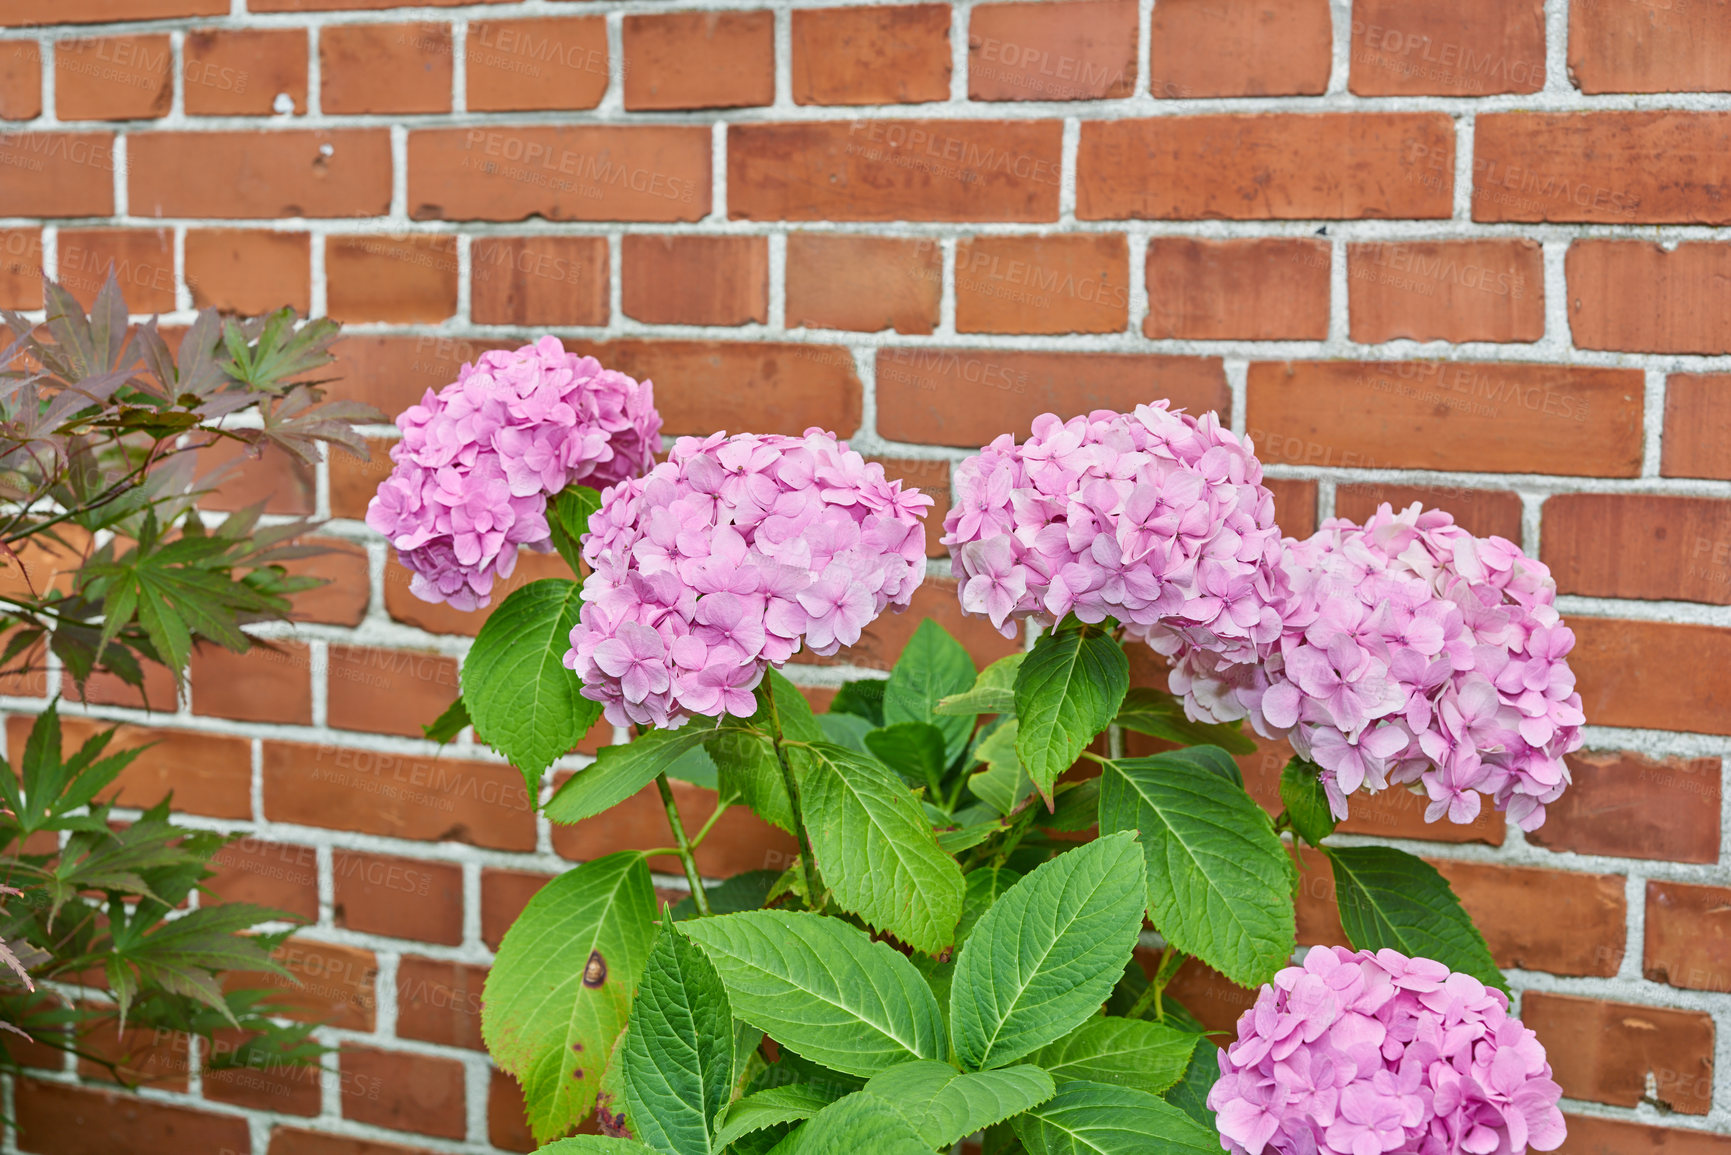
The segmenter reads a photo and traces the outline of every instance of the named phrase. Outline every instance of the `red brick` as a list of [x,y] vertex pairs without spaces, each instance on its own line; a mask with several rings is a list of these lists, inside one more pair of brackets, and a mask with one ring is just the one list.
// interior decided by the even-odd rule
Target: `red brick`
[[1644,379],[1641,371],[1507,363],[1425,362],[1286,362],[1252,364],[1249,369],[1248,426],[1264,462],[1355,468],[1431,469],[1633,477],[1640,473]]
[[319,907],[316,848],[263,841],[249,836],[227,844],[210,861],[216,873],[206,884],[214,896],[225,902],[246,902],[281,910],[310,922],[317,920]]
[[[1587,721],[1594,725],[1731,734],[1731,630],[1710,626],[1572,616],[1568,621],[1578,640],[1569,662],[1577,675]],[[1687,671],[1687,677],[1655,677],[1655,671]]]
[[967,616],[961,612],[954,579],[929,578],[917,589],[907,612],[883,614],[864,629],[860,641],[831,658],[819,658],[806,653],[796,655],[795,662],[823,665],[847,664],[873,669],[887,670],[891,668],[922,621],[931,618],[964,644],[979,668],[1021,649],[1017,641],[1004,638],[984,616]]
[[622,51],[625,59],[624,104],[628,110],[674,110],[768,105],[774,100],[774,17],[769,11],[711,11],[628,15],[624,18]]
[[1157,99],[1318,95],[1326,90],[1333,52],[1331,17],[1326,0],[1163,0],[1154,10],[1151,25],[1150,92]]
[[[553,849],[562,857],[585,862],[624,849],[646,849],[670,846],[671,836],[662,799],[653,784],[600,816],[570,826],[554,825],[552,832]],[[722,878],[752,870],[785,869],[799,852],[793,839],[742,807],[734,807],[722,816],[697,852],[698,867],[705,877]],[[679,780],[671,784],[687,831],[700,829],[715,809],[716,793]],[[650,860],[651,868],[672,873],[680,870],[677,858],[655,858]]]
[[491,950],[497,950],[505,934],[535,893],[551,879],[551,875],[494,867],[483,867],[481,877],[481,938]]
[[980,236],[958,242],[955,261],[956,327],[959,332],[1050,334],[1123,332],[1128,320],[1128,245],[1121,233],[1049,236]]
[[717,430],[796,433],[815,425],[848,437],[859,427],[863,394],[850,356],[843,362],[834,346],[757,342],[657,341],[603,342],[577,348],[640,380],[654,379],[656,403],[664,419],[663,435],[701,435]]
[[[391,415],[417,403],[429,388],[436,392],[456,379],[460,366],[489,350],[516,348],[521,341],[472,339],[430,335],[371,334],[343,336],[331,346],[336,361],[323,372],[333,380],[329,388],[330,396],[369,404]],[[378,475],[359,497],[362,513],[377,484],[390,470],[389,463],[381,458]],[[357,464],[356,468],[371,473],[371,467]]]
[[1061,353],[1000,350],[893,348],[880,350],[877,357],[878,432],[889,440],[977,448],[1007,430],[1021,436],[1039,414],[1052,411],[1066,418],[1101,408],[1131,411],[1137,404],[1169,398],[1173,407],[1194,412],[1229,409],[1230,402],[1222,366],[1218,359],[1106,353]]
[[457,238],[451,234],[393,235],[328,236],[325,241],[327,313],[341,322],[439,322],[456,312],[458,283]]
[[293,595],[293,620],[355,627],[363,619],[370,600],[368,552],[363,544],[338,538],[317,537],[305,539],[304,544],[318,548],[324,552],[286,563],[286,567],[292,575],[311,577],[326,584]]
[[1475,119],[1472,217],[1479,221],[1530,221],[1711,224],[1731,224],[1731,199],[1724,191],[1731,178],[1731,113],[1672,111],[1545,112],[1486,113]]
[[172,49],[168,34],[150,34],[55,41],[55,112],[61,120],[117,120],[161,118],[169,113],[172,97]]
[[1623,876],[1569,873],[1533,868],[1449,860],[1431,860],[1448,881],[1485,938],[1499,967],[1547,971],[1554,974],[1608,977],[1617,973],[1625,947],[1626,907]]
[[1682,600],[1731,605],[1731,502],[1720,499],[1631,494],[1581,494],[1551,496],[1543,505],[1543,560],[1550,566],[1560,593],[1653,600]]
[[1548,804],[1545,825],[1527,835],[1528,841],[1554,850],[1679,862],[1718,863],[1720,854],[1721,761],[1717,758],[1649,758],[1633,752],[1579,753],[1567,757],[1574,782],[1558,801]]
[[791,23],[793,100],[798,104],[851,105],[914,103],[948,100],[952,66],[949,39],[951,12],[947,4],[906,5],[793,10]]
[[43,303],[42,278],[44,263],[40,228],[0,228],[0,309],[31,310],[41,308]]
[[230,972],[224,977],[227,989],[269,989],[277,998],[271,1005],[271,1015],[314,1022],[339,1029],[371,1032],[375,1027],[377,960],[372,951],[312,940],[298,935],[274,952],[273,959],[290,973],[286,976],[265,972]]
[[1522,996],[1520,1010],[1523,1023],[1536,1032],[1547,1053],[1555,1078],[1568,1098],[1631,1107],[1648,1100],[1647,1081],[1651,1076],[1655,1085],[1653,1096],[1665,1109],[1698,1116],[1709,1111],[1713,1078],[1714,1024],[1708,1014],[1528,991]]
[[333,924],[339,927],[365,933],[451,945],[462,943],[463,895],[462,868],[456,864],[414,860],[338,849],[333,852]]
[[471,111],[578,110],[596,108],[607,89],[609,69],[605,19],[597,16],[472,22],[466,38],[466,107]]
[[[287,12],[368,9],[388,9],[404,7],[451,7],[466,4],[467,0],[374,0],[248,0],[248,10],[256,12]],[[505,3],[509,0],[479,0],[486,4]]]
[[1614,93],[1731,92],[1731,55],[1724,49],[1731,32],[1731,11],[1721,4],[1613,4],[1598,0],[1571,0],[1567,49],[1570,79],[1583,94]]
[[174,710],[180,699],[174,676],[165,666],[146,660],[142,666],[142,685],[128,684],[112,672],[96,670],[80,687],[69,671],[63,671],[61,693],[92,705],[118,705],[136,709]]
[[337,729],[420,737],[422,725],[431,722],[452,702],[458,691],[458,662],[453,658],[431,653],[333,645],[329,648],[327,695],[329,725]]
[[[118,1020],[109,1008],[96,1022],[87,1026],[80,1039],[82,1054],[76,1063],[79,1076],[84,1080],[105,1083],[121,1083],[128,1087],[143,1086],[158,1090],[184,1092],[188,1089],[190,1051],[188,1035],[152,1027],[130,1026],[118,1030]],[[99,1013],[106,1008],[90,1005],[86,1009]]]
[[312,717],[308,646],[303,644],[273,640],[268,642],[255,641],[250,651],[238,655],[208,642],[194,649],[190,665],[193,713],[243,721],[311,725]]
[[406,956],[399,960],[397,977],[398,1037],[481,1051],[485,1050],[481,1032],[482,991],[488,968],[466,963]]
[[[37,41],[9,40],[0,43],[0,120],[30,120],[40,115],[42,107],[42,80],[40,50]],[[945,19],[947,27],[947,8]]]
[[[62,717],[63,748],[69,753],[97,734],[112,728],[115,732],[107,747],[108,755],[142,747],[142,751],[100,796],[106,801],[130,808],[148,808],[173,793],[175,811],[243,821],[252,817],[250,790],[251,768],[250,741],[237,737],[100,722],[74,717]],[[11,750],[21,751],[35,718],[15,715],[7,719],[6,730]],[[157,698],[158,707],[167,704]]]
[[[433,633],[476,636],[491,610],[460,611],[447,604],[422,601],[411,589],[412,575],[393,553],[387,562],[384,578],[386,611],[393,620]],[[557,554],[541,554],[525,551],[520,553],[515,570],[509,578],[495,582],[492,591],[492,605],[496,606],[512,593],[537,580],[552,578],[571,579],[570,570]],[[454,681],[445,692],[445,702],[430,714],[416,722],[403,711],[398,725],[405,728],[414,723],[413,737],[421,735],[420,724],[431,720],[456,694]],[[416,697],[421,707],[428,706],[440,696],[435,690],[427,689]],[[359,716],[358,730],[372,729],[363,716]],[[354,676],[364,679],[375,675],[362,673]]]
[[13,174],[29,174],[29,179],[11,179],[0,183],[0,215],[22,217],[53,217],[58,218],[108,216],[113,213],[113,133],[19,132],[0,134],[0,169]]
[[310,311],[310,240],[305,232],[238,229],[188,229],[184,243],[185,277],[196,308],[214,307],[228,313],[259,315],[287,305],[303,315]]
[[[1237,1020],[1256,1000],[1255,992],[1240,987],[1193,958],[1180,966],[1167,989],[1172,999],[1197,1018],[1208,1030],[1223,1032],[1230,1037],[1235,1031]],[[1139,949],[1135,958],[1147,974],[1158,964],[1159,953]]]
[[331,454],[329,460],[329,498],[332,517],[340,519],[364,519],[367,505],[376,492],[377,487],[390,473],[393,467],[388,455],[390,446],[395,443],[394,439],[365,438],[370,454],[369,459],[362,460],[340,451]]
[[972,100],[997,101],[1119,99],[1132,94],[1137,78],[1137,8],[1134,0],[1071,0],[1062,6],[1049,3],[992,3],[973,6],[969,19],[969,95]]
[[460,1140],[466,1134],[465,1070],[457,1060],[392,1052],[349,1044],[342,1048],[339,1061],[342,1074],[342,1111],[344,1118],[385,1128]]
[[[876,332],[888,329],[905,334],[930,334],[938,324],[943,281],[941,247],[932,241],[880,237],[798,232],[788,235],[786,255],[786,321],[789,326]],[[852,355],[838,350],[850,363]]]
[[1143,335],[1153,339],[1321,340],[1329,336],[1331,244],[1324,240],[1274,238],[1213,240],[1181,237],[1154,237],[1149,240],[1145,267],[1150,311],[1143,324]]
[[1297,115],[1208,115],[1083,123],[1078,156],[1077,216],[1082,219],[1260,219],[1446,218],[1452,214],[1454,123],[1442,113],[1330,113]]
[[1542,249],[1538,242],[1522,239],[1495,240],[1377,243],[1348,246],[1348,278],[1352,341],[1371,344],[1402,338],[1417,340],[1528,342],[1541,340],[1545,330]]
[[526,851],[535,847],[534,800],[528,796],[519,772],[501,763],[462,760],[449,756],[421,758],[355,749],[266,741],[263,750],[264,810],[268,820],[422,841],[451,840],[494,849]]
[[[26,26],[69,23],[102,23],[115,21],[114,0],[0,0],[0,26]],[[231,5],[224,0],[127,0],[127,20],[145,20],[228,14]]]
[[[379,216],[387,211],[390,205],[392,170],[388,129],[381,128],[358,129],[189,132],[156,132],[132,136],[128,145],[129,206],[134,216],[246,218]],[[210,180],[200,174],[231,173],[230,179]]]
[[1731,991],[1731,890],[1721,887],[1652,880],[1647,882],[1643,974],[1647,979],[1680,988],[1721,992]]
[[1062,127],[1059,121],[913,120],[874,120],[732,125],[728,130],[728,210],[734,219],[795,220],[1056,221],[1058,213]]
[[281,1127],[272,1129],[268,1155],[426,1155],[426,1149],[326,1133]]
[[1544,86],[1546,54],[1544,0],[1357,0],[1352,10],[1350,91],[1361,96],[1412,95],[1479,96],[1503,93],[1534,93]]
[[169,313],[175,309],[175,271],[172,230],[164,229],[93,229],[63,230],[60,235],[56,280],[89,308],[112,272],[131,314]]
[[277,97],[289,96],[295,116],[306,113],[308,86],[308,33],[299,29],[211,29],[188,32],[183,49],[184,104],[187,115],[238,115],[269,116],[277,113]]
[[226,437],[199,451],[200,486],[210,490],[201,497],[200,506],[211,511],[229,512],[250,508],[262,503],[267,514],[307,515],[313,513],[316,485],[313,470],[307,463],[273,445],[253,446]]
[[320,29],[321,109],[327,114],[437,113],[451,110],[452,76],[452,33],[449,25],[440,23],[412,23],[404,24],[332,24]]
[[540,1145],[535,1140],[526,1122],[526,1108],[520,1087],[511,1077],[496,1069],[491,1071],[488,1096],[488,1138],[493,1145],[508,1151],[529,1153],[537,1150]]
[[1731,426],[1731,376],[1720,374],[1673,374],[1667,378],[1661,472],[1664,476],[1731,479],[1731,441],[1721,435],[1722,430]]
[[251,1150],[247,1120],[233,1115],[220,1115],[155,1101],[143,1100],[131,1095],[26,1079],[18,1081],[14,1113],[19,1133],[19,1150],[44,1155],[108,1155],[120,1151],[171,1151],[248,1154]]
[[411,218],[513,221],[538,215],[548,220],[633,221],[694,221],[710,212],[710,132],[707,126],[651,125],[613,126],[568,126],[538,125],[477,128],[435,128],[410,132],[408,143],[408,201]]
[[1731,245],[1711,242],[1684,243],[1667,252],[1655,242],[1584,240],[1572,244],[1566,258],[1570,325],[1577,347],[1637,352],[1714,354],[1731,351],[1731,307],[1720,288],[1731,275]]
[[1610,1118],[1569,1114],[1565,1116],[1568,1136],[1557,1155],[1731,1155],[1731,1137],[1698,1130],[1665,1128]]
[[471,318],[476,324],[588,326],[605,326],[609,318],[609,250],[605,237],[551,236],[523,236],[519,237],[477,237],[471,243]]
[[1339,485],[1336,490],[1335,515],[1364,522],[1384,503],[1391,505],[1397,512],[1417,501],[1427,508],[1444,510],[1452,515],[1457,523],[1479,537],[1500,537],[1518,544],[1521,540],[1523,506],[1519,495],[1511,492],[1448,487],[1402,486],[1379,483]]
[[660,236],[627,233],[622,242],[622,310],[625,315],[647,323],[728,326],[766,322],[768,306],[768,240],[764,237],[730,236]]
[[925,514],[927,549],[927,557],[939,558],[948,556],[948,548],[939,542],[944,533],[943,522],[950,508],[950,462],[942,459],[919,459],[872,457],[868,459],[884,465],[886,477],[891,480],[902,480],[906,488],[916,488],[934,498],[934,504]]
[[[322,1106],[321,1070],[318,1066],[267,1061],[217,1069],[206,1068],[202,1075],[203,1094],[206,1099],[252,1110],[303,1116],[318,1116]],[[218,1056],[231,1055],[246,1039],[240,1032],[225,1031],[215,1034],[213,1049]]]
[[1275,496],[1276,520],[1284,535],[1302,540],[1315,532],[1317,521],[1318,486],[1316,482],[1286,479],[1264,479],[1263,484]]

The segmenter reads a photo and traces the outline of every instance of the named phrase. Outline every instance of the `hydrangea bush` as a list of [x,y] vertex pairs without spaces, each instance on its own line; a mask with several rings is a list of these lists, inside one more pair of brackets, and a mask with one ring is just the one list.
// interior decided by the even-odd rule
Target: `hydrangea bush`
[[[668,846],[583,863],[543,887],[504,938],[486,984],[482,1030],[494,1060],[523,1084],[531,1128],[549,1152],[776,1155],[933,1153],[977,1135],[987,1155],[1228,1151],[1248,1155],[1500,1155],[1558,1147],[1563,1124],[1542,1046],[1510,1013],[1504,977],[1443,877],[1392,847],[1336,845],[1333,826],[1359,787],[1425,789],[1432,819],[1469,820],[1482,793],[1532,827],[1564,787],[1581,720],[1548,574],[1507,541],[1474,539],[1437,512],[1382,510],[1364,527],[1334,520],[1308,542],[1282,539],[1253,449],[1208,414],[1195,418],[1158,403],[1064,421],[1044,415],[1020,445],[1007,433],[960,466],[947,532],[963,612],[1038,633],[1031,646],[982,668],[934,620],[920,622],[888,677],[843,683],[822,714],[778,670],[801,652],[833,656],[910,599],[923,576],[926,496],[893,482],[828,432],[681,438],[659,466],[644,451],[658,423],[642,411],[575,449],[529,422],[512,443],[550,446],[529,468],[490,423],[459,416],[397,457],[406,484],[375,507],[390,527],[443,526],[480,486],[497,512],[532,482],[553,546],[587,576],[518,588],[491,613],[464,664],[461,699],[428,732],[444,740],[467,726],[518,764],[537,798],[545,772],[602,718],[635,731],[544,795],[553,822],[592,821],[654,784],[668,816]],[[723,880],[703,880],[695,856],[718,817],[740,806],[793,837],[798,856]],[[1233,1040],[1212,1037],[1169,990],[1190,959],[1260,992]],[[1300,841],[1325,856],[1349,946],[1298,948],[1293,900]],[[1281,777],[1282,812],[1273,818],[1248,793],[1234,757],[1256,752],[1242,720],[1300,751]],[[605,377],[590,361],[552,387],[533,378],[580,362],[545,341],[500,363],[515,398]],[[449,533],[472,565],[543,537],[511,533],[516,513]],[[672,778],[713,788],[720,803],[701,830],[687,830]],[[1128,647],[1148,646],[1172,662],[1171,687],[1131,686]],[[661,905],[648,864],[654,856],[681,862],[688,897]],[[407,442],[459,408],[449,388],[402,420]],[[597,494],[597,462],[631,470]],[[1127,732],[1158,753],[1126,755]],[[465,462],[454,481],[426,476]]]

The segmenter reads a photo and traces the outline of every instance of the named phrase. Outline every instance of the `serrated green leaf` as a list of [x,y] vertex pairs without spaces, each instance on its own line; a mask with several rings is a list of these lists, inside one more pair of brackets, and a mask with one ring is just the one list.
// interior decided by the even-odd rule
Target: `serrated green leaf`
[[942,698],[936,708],[936,713],[943,715],[976,716],[984,714],[1012,715],[1015,708],[1014,686],[1018,670],[1027,656],[1026,651],[1015,653],[992,663],[981,671],[970,690]]
[[575,575],[581,572],[581,543],[588,530],[589,517],[600,508],[601,496],[599,491],[581,484],[572,484],[553,497],[547,505],[547,520],[553,545]]
[[1387,846],[1325,848],[1334,870],[1336,895],[1343,929],[1354,948],[1364,950],[1392,949],[1406,955],[1432,959],[1507,992],[1507,983],[1481,935],[1442,874],[1420,858]]
[[595,1136],[572,1136],[537,1148],[535,1155],[648,1155],[654,1150],[635,1140]]
[[1143,758],[1114,760],[1105,765],[1101,780],[1100,832],[1139,830],[1146,861],[1146,896],[1150,918],[1172,946],[1198,958],[1241,985],[1257,987],[1287,963],[1295,946],[1294,868],[1266,813],[1240,788],[1233,788],[1190,749]]
[[922,808],[899,777],[875,760],[826,742],[789,748],[802,796],[805,824],[816,863],[836,902],[881,931],[890,932],[913,948],[934,954],[952,944],[965,887],[960,868],[938,845]]
[[888,726],[868,731],[863,737],[863,742],[871,755],[898,773],[911,784],[926,787],[932,797],[939,793],[948,761],[945,734],[928,722],[899,722]]
[[1109,634],[1085,629],[1068,629],[1043,635],[1018,670],[1015,685],[1016,713],[1020,723],[1015,747],[1035,787],[1050,802],[1056,778],[1071,767],[1090,742],[1110,725],[1129,686],[1128,660],[1121,646]]
[[715,734],[714,728],[695,720],[676,730],[651,730],[627,744],[602,747],[594,763],[577,772],[557,789],[546,806],[547,817],[555,823],[572,824],[598,815],[637,793],[689,751],[698,747]]
[[806,1059],[849,1075],[868,1076],[913,1058],[944,1058],[943,1018],[928,986],[904,956],[838,919],[807,913],[757,911],[699,919],[682,925],[688,935],[705,950],[728,991],[734,1014]]
[[972,1073],[961,1072],[946,1063],[921,1061],[903,1064],[876,1075],[867,1083],[863,1093],[877,1096],[908,1121],[927,1146],[946,1149],[962,1139],[1051,1098],[1056,1089],[1052,1076],[1036,1066],[1022,1065]]
[[434,722],[422,726],[424,737],[441,745],[447,744],[455,740],[464,728],[472,724],[464,699],[459,695],[457,699],[439,715]]
[[1050,1073],[1059,1084],[1080,1080],[1128,1087],[1158,1095],[1177,1083],[1185,1072],[1200,1036],[1162,1024],[1134,1019],[1096,1016],[1062,1039],[1038,1051],[1033,1062]]
[[884,726],[883,704],[886,681],[880,678],[854,680],[844,683],[831,701],[828,711],[833,714],[845,714],[861,718],[874,728]]
[[962,918],[957,927],[957,945],[964,943],[980,919],[1003,895],[1023,877],[1020,873],[1007,867],[986,866],[966,874],[966,889]]
[[975,749],[975,757],[987,763],[987,769],[969,776],[969,788],[975,797],[1001,815],[1007,815],[1016,809],[1032,790],[1033,785],[1016,751],[1019,720],[1012,717],[999,723]]
[[1081,1081],[1066,1083],[1052,1099],[1016,1118],[1011,1125],[1030,1155],[1219,1155],[1221,1148],[1218,1136],[1175,1107],[1156,1096],[1131,1088]]
[[808,1085],[799,1084],[770,1088],[742,1098],[734,1102],[728,1110],[722,1125],[716,1132],[714,1142],[717,1150],[725,1149],[741,1136],[780,1124],[800,1121],[811,1117],[829,1105],[834,1098]]
[[[744,872],[705,888],[712,914],[723,914],[760,909],[766,904],[770,890],[779,876],[779,871],[766,869]],[[695,904],[688,896],[672,908],[673,917],[679,922],[696,916]]]
[[918,626],[897,661],[884,690],[883,715],[884,725],[913,721],[932,723],[945,735],[946,765],[958,758],[965,749],[974,725],[969,717],[937,714],[936,707],[941,698],[970,689],[977,674],[967,650],[936,621],[928,618]]
[[711,1140],[713,1129],[730,1102],[734,1079],[734,1043],[733,1020],[724,985],[708,957],[668,920],[654,944],[631,1010],[630,1024],[622,1054],[627,1112],[635,1137],[666,1155],[712,1155],[723,1148]]
[[1137,687],[1129,690],[1114,722],[1123,728],[1186,746],[1210,745],[1219,747],[1233,754],[1245,755],[1256,752],[1255,742],[1245,734],[1238,723],[1208,723],[1193,721],[1186,715],[1181,701],[1170,693],[1147,687]]
[[1336,823],[1316,766],[1295,756],[1283,768],[1279,784],[1280,796],[1294,831],[1313,847],[1320,847],[1323,840],[1335,830]]
[[482,1016],[483,1039],[496,1064],[519,1080],[524,1092],[531,1129],[539,1140],[564,1134],[590,1112],[614,1042],[624,1026],[654,938],[655,901],[650,872],[641,853],[622,852],[575,867],[537,891],[504,938],[485,982]]
[[1180,1080],[1164,1093],[1165,1100],[1186,1113],[1211,1132],[1216,1132],[1215,1113],[1207,1107],[1207,1098],[1220,1074],[1218,1058],[1220,1048],[1211,1039],[1204,1037],[1196,1047]]
[[832,711],[816,717],[826,740],[861,753],[869,753],[864,736],[876,728],[869,720],[854,714]]
[[880,1155],[931,1155],[932,1149],[900,1114],[880,1098],[857,1092],[831,1104],[802,1125],[773,1149],[772,1155]]
[[484,621],[462,667],[463,699],[478,736],[520,768],[531,798],[538,797],[541,776],[554,760],[571,750],[601,715],[601,704],[581,696],[582,682],[562,663],[581,605],[581,585],[563,578],[535,581],[511,593]]
[[1049,861],[1010,888],[977,923],[957,956],[950,1019],[957,1060],[969,1070],[1001,1068],[1066,1035],[1096,1012],[1117,981],[1137,942],[1142,922],[1142,856],[1132,833],[1110,835]]

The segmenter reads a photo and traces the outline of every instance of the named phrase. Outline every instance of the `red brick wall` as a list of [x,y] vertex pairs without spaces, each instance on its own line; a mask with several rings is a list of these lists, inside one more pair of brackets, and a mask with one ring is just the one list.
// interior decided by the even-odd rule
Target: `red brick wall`
[[[1350,831],[1409,840],[1450,876],[1513,978],[1570,1099],[1572,1155],[1731,1153],[1731,1080],[1716,1071],[1731,1013],[1731,872],[1724,867],[1721,761],[1731,741],[1731,6],[1722,0],[1152,0],[822,6],[730,0],[677,4],[354,0],[0,0],[0,305],[33,308],[42,263],[87,298],[114,260],[135,306],[184,319],[195,305],[255,311],[285,302],[347,323],[338,392],[397,412],[480,350],[547,329],[656,385],[669,433],[831,427],[944,498],[953,461],[1037,415],[1154,399],[1219,410],[1256,439],[1292,533],[1333,512],[1362,517],[1380,500],[1426,500],[1552,564],[1580,641],[1575,661],[1592,726],[1573,789],[1526,838],[1492,817],[1471,827],[1425,826],[1407,795],[1358,804]],[[537,883],[572,859],[665,840],[649,804],[569,831],[538,821],[516,774],[468,742],[440,756],[413,736],[449,699],[474,617],[422,604],[359,518],[382,469],[337,460],[311,474],[264,462],[247,479],[281,511],[326,514],[342,547],[280,653],[200,656],[179,710],[146,714],[113,693],[91,712],[167,742],[127,774],[127,799],[144,805],[170,787],[189,816],[249,836],[225,854],[220,894],[271,902],[315,920],[289,953],[307,1007],[341,1051],[321,1078],[279,1071],[191,1081],[169,1056],[156,1091],[116,1104],[59,1070],[11,1089],[24,1152],[352,1154],[525,1148],[510,1084],[489,1071],[478,1041],[478,988],[493,945]],[[986,657],[1009,644],[958,614],[940,550],[916,610],[939,615]],[[786,849],[740,818],[705,865],[718,874],[760,865]],[[1228,1023],[1242,996],[1205,974],[1185,973],[1182,993],[1209,1022]],[[1338,937],[1322,864],[1303,889],[1306,938]],[[913,622],[886,620],[845,660],[882,669]],[[1253,787],[1272,800],[1279,750],[1246,760]],[[795,672],[819,692],[849,672],[825,662]]]

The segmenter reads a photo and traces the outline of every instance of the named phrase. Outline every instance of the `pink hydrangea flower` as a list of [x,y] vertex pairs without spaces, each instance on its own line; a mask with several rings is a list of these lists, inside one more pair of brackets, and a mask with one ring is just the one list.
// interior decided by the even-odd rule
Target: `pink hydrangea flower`
[[468,611],[488,605],[494,580],[512,574],[520,547],[546,553],[551,547],[545,509],[549,498],[575,482],[599,488],[639,475],[652,465],[662,421],[653,404],[653,385],[602,367],[595,359],[566,352],[557,338],[548,336],[514,351],[490,351],[461,367],[457,381],[425,396],[396,419],[403,436],[390,452],[395,467],[368,506],[367,524],[388,538],[411,573],[411,591],[420,598]]
[[1032,618],[1051,625],[1073,612],[1083,621],[1119,620],[1130,636],[1175,648],[1182,640],[1243,661],[1253,660],[1281,635],[1277,604],[1283,589],[1273,503],[1252,450],[1209,413],[1199,418],[1169,410],[1165,400],[1127,414],[1102,410],[1064,422],[1049,413],[1033,421],[1032,436],[1018,447],[1007,433],[961,464],[956,474],[957,501],[945,521],[964,613],[985,615],[1007,636],[1014,636],[1016,619]]
[[1238,1021],[1237,1040],[1218,1054],[1221,1076],[1207,1096],[1225,1150],[1237,1155],[1385,1155],[1508,1155],[1557,1149],[1565,1137],[1564,1119],[1557,1105],[1562,1094],[1535,1034],[1509,1013],[1505,994],[1431,960],[1407,957],[1392,950],[1352,952],[1342,947],[1319,947],[1309,950],[1302,965],[1283,969]]
[[582,680],[584,695],[602,703],[614,724],[682,725],[691,715],[748,717],[756,710],[752,692],[768,667],[781,665],[803,646],[823,656],[858,641],[863,628],[888,607],[904,609],[925,573],[923,516],[933,499],[886,477],[881,464],[869,463],[827,432],[810,428],[802,437],[744,434],[679,439],[666,463],[606,491],[582,548],[592,571],[584,583],[582,608],[564,661]]
[[1426,819],[1471,822],[1486,794],[1526,831],[1536,828],[1570,781],[1564,755],[1580,747],[1584,714],[1566,658],[1575,640],[1554,609],[1555,586],[1546,567],[1503,538],[1475,539],[1442,511],[1422,511],[1417,503],[1398,515],[1385,503],[1364,526],[1334,518],[1307,541],[1287,540],[1282,562],[1291,589],[1279,643],[1262,662],[1243,662],[1196,644],[1179,648],[1170,684],[1194,718],[1216,721],[1246,717],[1265,738],[1288,737],[1297,753],[1318,765],[1336,817],[1347,816],[1347,796],[1362,787],[1375,792],[1390,784],[1420,784],[1431,799]]

